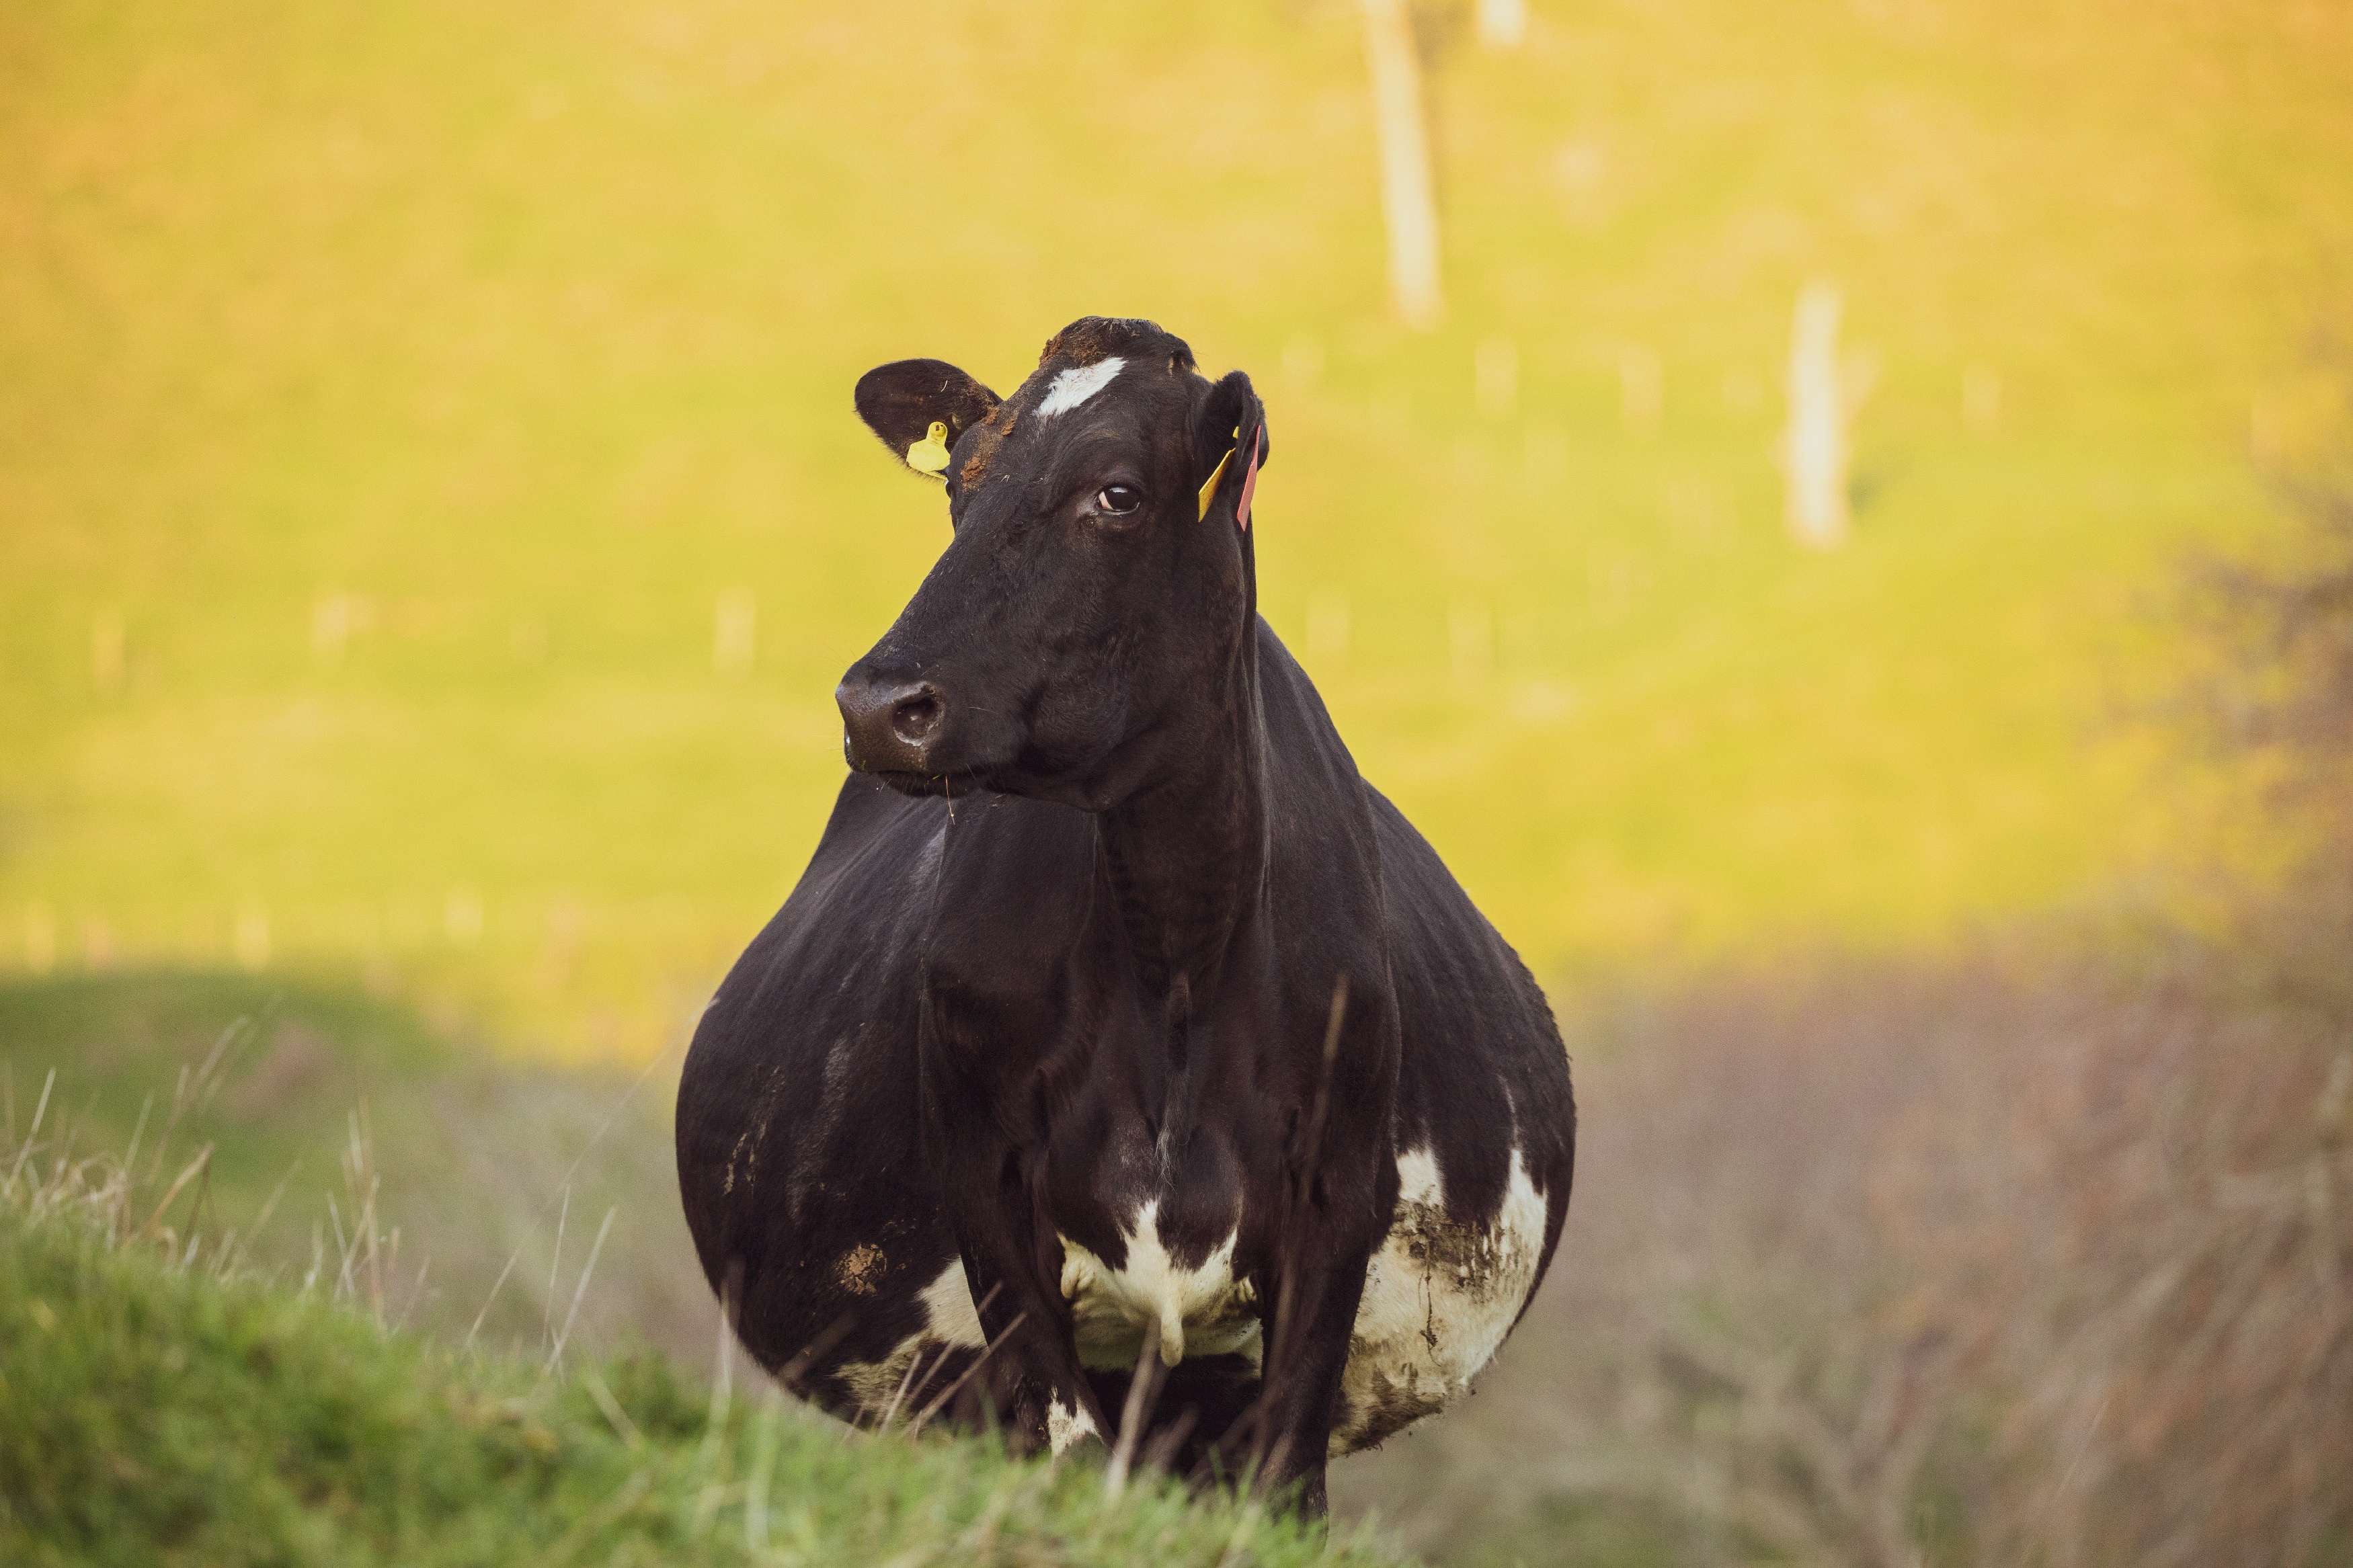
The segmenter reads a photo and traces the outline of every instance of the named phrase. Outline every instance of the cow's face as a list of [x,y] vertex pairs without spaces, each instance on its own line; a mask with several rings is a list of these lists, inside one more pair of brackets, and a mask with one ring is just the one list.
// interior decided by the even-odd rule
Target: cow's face
[[838,691],[849,763],[917,795],[992,789],[1102,810],[1129,797],[1204,743],[1205,729],[1232,711],[1255,612],[1248,499],[1267,450],[1261,409],[1244,374],[1202,379],[1185,343],[1148,322],[1085,318],[1050,341],[1036,372],[1004,401],[959,370],[937,361],[902,361],[868,373],[855,391],[860,414],[903,462],[945,478],[955,537],[889,633],[848,672]]

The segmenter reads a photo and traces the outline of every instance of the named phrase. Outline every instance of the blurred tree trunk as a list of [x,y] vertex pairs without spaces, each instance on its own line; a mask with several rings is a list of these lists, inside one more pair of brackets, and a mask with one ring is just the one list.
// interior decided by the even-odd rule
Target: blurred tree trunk
[[1399,316],[1409,327],[1425,331],[1435,327],[1444,313],[1439,252],[1439,232],[1419,53],[1408,0],[1360,0],[1379,148],[1383,212],[1387,230],[1391,295]]

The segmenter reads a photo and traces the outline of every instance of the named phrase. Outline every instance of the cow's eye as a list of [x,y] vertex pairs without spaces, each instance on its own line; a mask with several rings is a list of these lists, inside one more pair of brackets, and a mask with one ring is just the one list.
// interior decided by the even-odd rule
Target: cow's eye
[[1143,503],[1144,494],[1138,487],[1124,483],[1114,483],[1104,487],[1096,499],[1097,509],[1108,515],[1124,515],[1135,511]]

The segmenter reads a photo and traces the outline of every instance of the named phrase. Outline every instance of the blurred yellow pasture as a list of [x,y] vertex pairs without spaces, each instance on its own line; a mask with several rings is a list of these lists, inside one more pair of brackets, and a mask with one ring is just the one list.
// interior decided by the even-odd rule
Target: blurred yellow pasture
[[[532,1050],[638,1058],[677,1037],[725,964],[792,885],[841,774],[833,681],[886,625],[946,537],[938,493],[899,472],[849,412],[853,378],[883,359],[937,354],[1009,391],[1051,331],[1083,312],[1150,315],[1266,393],[1277,447],[1258,511],[1264,613],[1314,671],[1366,772],[1421,824],[1498,923],[1547,977],[1683,965],[1806,941],[1899,945],[2159,873],[2229,797],[2135,716],[2170,659],[2160,617],[2185,546],[2258,538],[2265,508],[2249,456],[2294,440],[2305,333],[2353,243],[2353,23],[2324,3],[1537,0],[1520,47],[1482,47],[1465,5],[1421,9],[1451,315],[1426,335],[1387,316],[1369,98],[1355,7],[1327,0],[804,5],[710,0],[25,0],[0,10],[0,970],[185,963],[357,974]],[[1823,556],[1788,544],[1771,453],[1792,300],[1810,278],[1842,286],[1862,405],[1852,543]]]

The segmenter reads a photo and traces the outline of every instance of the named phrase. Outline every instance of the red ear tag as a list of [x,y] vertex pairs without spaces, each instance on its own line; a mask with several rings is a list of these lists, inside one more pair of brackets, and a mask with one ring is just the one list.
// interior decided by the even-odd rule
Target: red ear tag
[[1253,449],[1248,463],[1244,482],[1237,506],[1237,523],[1240,531],[1247,531],[1249,528],[1261,449],[1262,446],[1262,429],[1253,432]]

